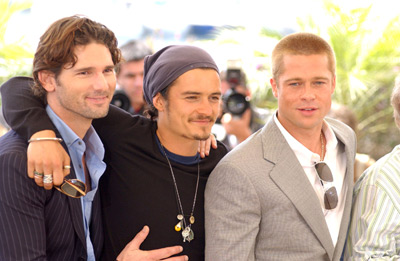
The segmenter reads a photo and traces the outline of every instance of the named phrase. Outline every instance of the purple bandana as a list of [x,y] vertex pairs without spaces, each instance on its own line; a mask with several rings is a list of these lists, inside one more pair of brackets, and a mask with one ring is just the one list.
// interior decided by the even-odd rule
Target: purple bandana
[[219,73],[218,67],[210,55],[205,51],[197,47],[184,45],[172,45],[164,48],[152,55],[146,56],[144,62],[144,71],[143,88],[145,100],[149,104],[153,104],[153,97],[166,88],[181,75],[190,70],[198,68],[211,68],[215,70]]

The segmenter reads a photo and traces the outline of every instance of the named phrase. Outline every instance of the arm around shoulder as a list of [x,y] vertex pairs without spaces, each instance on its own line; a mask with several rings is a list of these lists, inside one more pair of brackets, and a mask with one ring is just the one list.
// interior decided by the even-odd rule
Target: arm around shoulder
[[45,105],[42,99],[34,95],[31,88],[34,79],[27,77],[13,77],[3,84],[0,89],[2,97],[2,106],[5,120],[10,127],[27,140],[36,132],[44,130],[55,130],[55,129],[45,110]]
[[[4,116],[10,127],[26,140],[37,137],[55,137],[55,128],[47,114],[43,100],[33,94],[31,87],[33,84],[33,79],[28,77],[13,77],[2,85],[1,89]],[[33,178],[33,170],[40,172],[53,173],[54,177],[54,184],[59,185],[61,184],[65,175],[69,174],[69,172],[63,172],[62,165],[69,165],[70,160],[68,155],[59,143],[55,141],[40,141],[30,145],[28,148],[28,176]],[[43,186],[42,180],[35,180],[39,186]],[[52,189],[52,185],[47,185],[46,189]]]

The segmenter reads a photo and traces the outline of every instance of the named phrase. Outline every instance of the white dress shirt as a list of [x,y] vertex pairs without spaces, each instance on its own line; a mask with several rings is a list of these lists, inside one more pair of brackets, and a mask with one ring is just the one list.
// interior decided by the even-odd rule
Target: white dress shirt
[[335,246],[337,241],[344,209],[346,193],[347,191],[347,184],[343,182],[344,180],[346,169],[346,158],[344,148],[343,146],[338,146],[339,144],[333,131],[328,124],[324,121],[322,129],[326,140],[326,152],[323,160],[329,167],[332,173],[334,181],[333,182],[338,194],[338,203],[335,209],[329,210],[324,209],[324,189],[320,181],[314,165],[320,161],[320,155],[312,152],[292,136],[282,125],[274,113],[274,120],[283,135],[299,161],[308,179],[313,187],[320,202],[333,243]]

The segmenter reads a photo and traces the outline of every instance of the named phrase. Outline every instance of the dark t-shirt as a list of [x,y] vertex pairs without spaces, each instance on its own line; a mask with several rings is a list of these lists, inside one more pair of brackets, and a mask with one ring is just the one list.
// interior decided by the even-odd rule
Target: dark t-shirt
[[[200,161],[200,178],[197,198],[194,211],[195,223],[191,226],[194,233],[194,240],[190,242],[183,242],[181,232],[175,231],[175,225],[180,221],[176,218],[179,213],[177,199],[172,176],[166,158],[161,152],[158,145],[155,132],[157,128],[156,122],[139,116],[134,116],[112,109],[106,118],[94,121],[94,125],[104,144],[106,149],[105,161],[108,167],[100,182],[100,189],[103,211],[103,222],[105,226],[105,244],[104,255],[107,260],[114,260],[127,243],[147,224],[150,228],[149,237],[141,244],[141,249],[148,250],[177,245],[182,245],[184,249],[183,254],[189,255],[189,260],[204,260],[205,237],[204,232],[204,190],[208,176],[219,161],[228,152],[223,144],[219,143],[217,151],[212,149],[209,156]],[[170,159],[187,222],[192,209],[197,179],[197,164],[187,165],[179,164]]]

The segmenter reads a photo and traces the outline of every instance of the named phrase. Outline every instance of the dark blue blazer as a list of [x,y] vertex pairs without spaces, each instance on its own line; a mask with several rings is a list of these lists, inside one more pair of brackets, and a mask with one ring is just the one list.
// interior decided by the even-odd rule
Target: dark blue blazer
[[[27,142],[12,130],[0,138],[0,260],[87,260],[87,255],[82,212],[80,200],[69,197],[54,189],[48,190],[38,187],[34,181],[27,176],[27,159],[26,154]],[[99,193],[96,194],[93,203],[90,230],[91,238],[94,248],[96,259],[99,259],[104,242],[101,219]],[[76,178],[73,167],[68,178]]]

